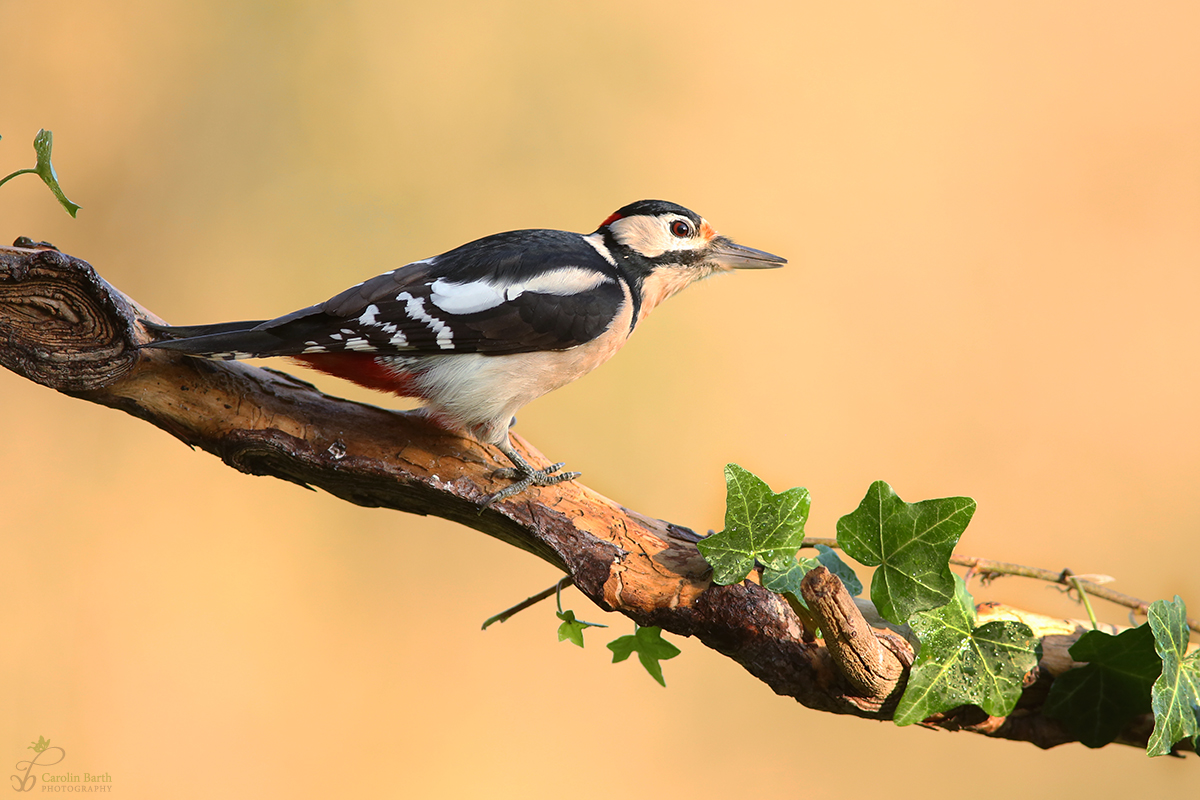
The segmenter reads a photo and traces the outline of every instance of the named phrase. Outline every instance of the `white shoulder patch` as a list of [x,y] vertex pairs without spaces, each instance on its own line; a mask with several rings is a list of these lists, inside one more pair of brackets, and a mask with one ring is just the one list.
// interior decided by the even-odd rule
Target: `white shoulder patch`
[[500,305],[505,299],[503,288],[486,281],[477,281],[458,283],[439,278],[430,284],[431,292],[430,301],[438,308],[450,314],[468,314],[483,311]]
[[563,296],[586,293],[609,280],[608,276],[594,270],[577,267],[563,267],[548,271],[534,278],[514,284],[506,290],[506,297],[510,300],[515,299],[525,292]]
[[610,279],[602,273],[579,267],[560,267],[526,280],[507,283],[496,283],[485,281],[458,283],[441,278],[430,284],[431,291],[430,300],[433,305],[446,313],[458,315],[476,313],[497,307],[507,301],[515,300],[526,292],[564,296],[583,293],[591,290]]

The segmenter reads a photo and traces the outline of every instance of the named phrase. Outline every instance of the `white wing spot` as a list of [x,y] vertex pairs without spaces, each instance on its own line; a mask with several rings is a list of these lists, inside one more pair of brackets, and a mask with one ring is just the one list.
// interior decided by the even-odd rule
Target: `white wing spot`
[[378,325],[376,318],[380,310],[377,305],[373,304],[367,306],[363,313],[357,320],[361,325],[368,326]]
[[405,307],[406,314],[412,319],[425,323],[436,336],[436,343],[442,349],[453,349],[453,332],[446,323],[426,312],[424,308],[424,298],[413,298],[410,294]]

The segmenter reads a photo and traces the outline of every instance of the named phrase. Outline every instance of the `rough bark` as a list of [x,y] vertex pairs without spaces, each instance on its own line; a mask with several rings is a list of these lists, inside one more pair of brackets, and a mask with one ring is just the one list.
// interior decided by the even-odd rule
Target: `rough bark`
[[[814,615],[803,620],[783,597],[765,590],[752,579],[733,586],[714,586],[692,531],[624,508],[575,481],[532,490],[481,511],[478,502],[500,486],[493,478],[499,452],[430,424],[420,413],[391,411],[329,396],[291,375],[234,362],[213,362],[137,347],[151,338],[142,321],[161,321],[100,278],[87,263],[47,248],[0,248],[0,364],[29,379],[72,396],[125,411],[249,474],[272,476],[325,491],[354,504],[452,519],[527,551],[563,569],[585,595],[604,608],[683,636],[692,636],[733,659],[777,692],[816,710],[889,719],[913,659],[912,645],[894,631],[870,626],[838,580],[820,570],[811,573],[802,590]],[[1021,618],[1042,636],[1043,658],[1015,711],[1006,718],[991,718],[971,706],[926,722],[931,726],[1021,740],[1048,747],[1073,740],[1062,726],[1039,712],[1052,677],[1073,665],[1065,650],[1082,631],[1073,622],[1040,618],[1013,610],[990,608],[991,617]],[[1144,746],[1151,724],[1140,718],[1120,741]],[[515,445],[535,464],[546,460],[517,436]]]

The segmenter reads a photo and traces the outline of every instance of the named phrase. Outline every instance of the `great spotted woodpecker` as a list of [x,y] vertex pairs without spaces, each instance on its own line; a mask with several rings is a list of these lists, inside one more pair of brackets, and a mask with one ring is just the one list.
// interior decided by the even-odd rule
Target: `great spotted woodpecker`
[[516,467],[501,472],[515,482],[485,500],[485,505],[513,495],[533,485],[548,485],[578,477],[579,473],[559,471],[564,464],[535,469],[511,445],[508,432],[514,413],[527,403],[586,374],[613,356],[652,308],[693,282],[728,269],[781,267],[786,259],[731,242],[695,213],[671,202],[644,199],[617,210],[589,235],[553,230],[520,230],[490,235],[433,257],[411,263],[358,284],[319,304],[273,319],[205,325],[155,327],[166,338],[145,346],[216,359],[282,356],[367,387],[423,400],[435,421],[497,447]]

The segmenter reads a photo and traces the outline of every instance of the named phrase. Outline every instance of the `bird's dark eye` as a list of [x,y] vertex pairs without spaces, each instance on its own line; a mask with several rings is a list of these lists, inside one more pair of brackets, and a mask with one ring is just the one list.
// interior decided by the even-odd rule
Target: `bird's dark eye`
[[679,238],[688,238],[692,233],[692,226],[687,222],[683,220],[677,220],[671,223],[670,230],[673,235]]

